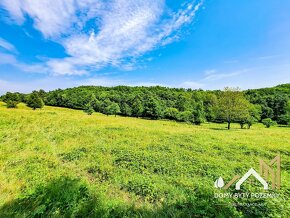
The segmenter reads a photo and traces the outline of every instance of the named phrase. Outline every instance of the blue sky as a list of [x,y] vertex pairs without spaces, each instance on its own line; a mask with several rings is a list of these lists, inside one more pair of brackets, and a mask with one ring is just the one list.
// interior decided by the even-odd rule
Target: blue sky
[[278,84],[290,82],[290,1],[284,0],[203,0],[196,1],[156,0],[45,0],[0,0],[0,93],[11,91],[29,92],[41,88],[47,90],[85,85],[100,85],[104,86],[127,85],[135,86],[140,85],[160,85],[174,87],[213,89],[221,89],[226,86],[238,86],[243,89],[273,86]]

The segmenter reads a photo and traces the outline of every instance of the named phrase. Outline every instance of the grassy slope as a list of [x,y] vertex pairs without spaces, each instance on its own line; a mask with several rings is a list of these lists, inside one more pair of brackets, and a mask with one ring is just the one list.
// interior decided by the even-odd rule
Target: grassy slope
[[[107,213],[127,215],[145,214],[145,216],[179,214],[184,216],[194,213],[201,215],[216,213],[218,215],[225,213],[240,216],[269,213],[273,215],[286,214],[289,209],[290,151],[290,129],[285,127],[276,127],[268,129],[259,124],[255,125],[249,130],[241,130],[238,125],[233,125],[233,129],[229,131],[225,130],[223,124],[205,124],[201,126],[165,121],[156,121],[132,118],[108,116],[97,114],[89,116],[81,111],[50,107],[46,107],[42,110],[33,111],[20,104],[19,109],[6,109],[5,104],[0,103],[0,214],[7,215],[14,210],[21,214],[31,215],[31,210],[36,210],[36,214],[50,213],[54,215],[72,214],[79,210],[83,214],[90,210],[95,217],[99,213],[103,215]],[[260,158],[268,161],[276,155],[279,150],[282,155],[282,188],[281,192],[284,199],[262,202],[267,204],[256,211],[245,207],[233,208],[227,200],[213,199],[213,182],[221,175],[227,182],[236,174],[242,175],[251,167],[259,169],[258,162]],[[67,189],[67,193],[82,189],[85,186],[85,199],[82,195],[71,198],[70,193],[67,198],[57,194]],[[64,207],[53,204],[58,197],[69,205]],[[44,201],[48,198],[52,199],[49,207],[42,202],[39,207],[36,202]],[[49,197],[51,190],[57,191],[55,195]],[[73,204],[84,205],[81,209]],[[44,198],[36,200],[39,195]],[[78,198],[82,199],[80,204]]]

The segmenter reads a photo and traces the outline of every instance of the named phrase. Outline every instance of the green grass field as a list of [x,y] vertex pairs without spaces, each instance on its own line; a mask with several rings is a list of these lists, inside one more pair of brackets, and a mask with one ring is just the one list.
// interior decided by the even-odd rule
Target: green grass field
[[[87,115],[82,111],[50,107],[34,111],[21,104],[17,109],[6,109],[5,104],[1,102],[0,110],[0,217],[167,217],[290,217],[289,197],[290,193],[290,128],[284,127],[265,128],[262,124],[256,124],[250,129],[239,129],[239,125],[234,124],[232,129],[228,131],[225,124],[204,124],[200,126],[168,121],[158,121],[133,118],[108,116],[100,114]],[[278,192],[281,196],[276,199],[222,199],[214,198],[214,193],[219,191],[213,186],[215,180],[221,176],[228,182],[235,174],[243,175],[251,166],[259,171],[259,158],[269,162],[277,153],[281,152],[282,164],[281,168],[282,188]],[[263,191],[254,181],[252,185],[246,183],[245,188]],[[248,206],[241,204],[250,202],[260,204],[259,206]]]

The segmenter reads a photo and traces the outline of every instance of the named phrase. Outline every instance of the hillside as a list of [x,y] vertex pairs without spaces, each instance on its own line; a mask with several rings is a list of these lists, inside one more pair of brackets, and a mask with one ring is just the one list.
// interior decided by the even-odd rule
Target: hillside
[[[22,104],[16,109],[6,109],[5,104],[0,104],[0,136],[1,140],[0,153],[0,217],[27,216],[31,217],[44,215],[53,217],[64,216],[71,217],[81,215],[87,217],[125,216],[130,217],[154,217],[175,216],[188,217],[193,215],[197,217],[257,217],[266,212],[271,217],[280,216],[289,217],[289,189],[287,185],[290,179],[289,167],[290,163],[290,141],[289,128],[275,127],[268,129],[259,124],[248,130],[240,129],[238,125],[234,125],[231,131],[224,131],[225,124],[204,124],[199,126],[171,121],[150,120],[125,117],[108,116],[98,113],[89,116],[81,111],[47,106],[43,109],[33,111]],[[228,182],[233,175],[245,173],[251,166],[258,170],[259,158],[268,162],[281,151],[282,159],[282,188],[279,192],[281,197],[275,200],[271,199],[218,199],[213,197],[216,190],[213,185],[215,180],[221,176]],[[246,185],[246,189],[259,192],[261,188],[256,182],[254,186]],[[257,203],[259,207],[247,207],[241,203]]]
[[[212,91],[170,88],[157,86],[153,87],[135,87],[121,86],[111,87],[89,86],[81,86],[62,90],[58,89],[53,91],[47,92],[40,90],[36,92],[42,99],[46,105],[76,109],[86,110],[89,108],[94,111],[106,114],[117,114],[129,117],[143,117],[151,119],[166,119],[197,124],[205,122],[219,122],[221,119],[217,113],[216,106],[220,97],[224,92],[219,90]],[[253,105],[249,115],[255,122],[260,122],[266,118],[270,118],[279,123],[285,125],[290,124],[290,91],[289,84],[285,84],[270,88],[255,89],[243,91],[244,95],[249,101]],[[28,95],[18,93],[14,94],[8,93],[0,98],[4,101],[11,99],[27,103]],[[238,118],[235,122],[241,122]]]

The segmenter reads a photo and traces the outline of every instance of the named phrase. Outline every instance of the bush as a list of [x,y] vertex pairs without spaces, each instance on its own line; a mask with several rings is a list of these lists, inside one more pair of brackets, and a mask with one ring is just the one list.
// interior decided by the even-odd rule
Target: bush
[[247,128],[250,129],[252,125],[256,122],[256,119],[254,117],[250,116],[249,117],[242,119],[239,121],[237,122],[241,125],[240,126],[242,130],[246,124],[247,126]]
[[287,114],[279,116],[278,123],[285,125],[288,125],[289,127],[290,123],[290,114]]
[[3,97],[2,95],[2,99],[5,103],[9,103],[7,102],[11,101],[19,103],[20,100],[19,93],[15,93],[7,92]]
[[178,113],[177,118],[178,121],[185,122],[192,122],[192,123],[194,122],[194,118],[192,113],[189,111],[186,111]]
[[269,127],[276,125],[277,123],[270,118],[266,118],[262,120],[262,122],[267,128],[271,128]]
[[116,103],[112,103],[106,107],[105,110],[105,114],[110,115],[115,115],[115,116],[120,113],[121,113],[121,111],[119,105]]
[[33,108],[34,111],[37,108],[42,108],[44,105],[43,100],[41,99],[36,91],[33,92],[33,93],[29,95],[27,102],[27,106]]
[[19,102],[10,100],[6,102],[7,109],[8,108],[17,108],[17,105],[18,103]]
[[89,104],[87,104],[86,107],[87,108],[83,111],[89,115],[92,115],[94,111],[93,107]]
[[164,113],[165,118],[175,120],[177,118],[178,110],[179,109],[173,108],[167,108]]

